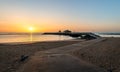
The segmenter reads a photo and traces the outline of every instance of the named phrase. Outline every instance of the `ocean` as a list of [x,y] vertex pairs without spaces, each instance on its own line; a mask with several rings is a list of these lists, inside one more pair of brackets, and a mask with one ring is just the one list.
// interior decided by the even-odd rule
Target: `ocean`
[[[0,43],[8,43],[21,42],[36,42],[40,41],[38,42],[47,41],[58,41],[67,40],[76,39],[68,36],[54,35],[45,35],[37,34],[33,34],[32,36],[29,34],[18,34],[14,33],[16,34],[12,34],[6,33],[8,34],[0,34]],[[102,33],[98,33],[100,34],[96,33],[102,37],[120,37],[120,34],[112,34]]]
[[74,38],[67,36],[61,36],[57,35],[59,36],[55,35],[46,35],[36,34],[38,35],[34,34],[36,35],[33,34],[32,36],[28,34],[20,34],[22,35],[18,34],[19,35],[15,34],[16,35],[12,34],[9,35],[10,34],[8,34],[6,35],[0,35],[0,43],[6,43],[19,42],[35,42],[42,41],[40,42],[45,41],[58,41],[67,40],[74,39]]

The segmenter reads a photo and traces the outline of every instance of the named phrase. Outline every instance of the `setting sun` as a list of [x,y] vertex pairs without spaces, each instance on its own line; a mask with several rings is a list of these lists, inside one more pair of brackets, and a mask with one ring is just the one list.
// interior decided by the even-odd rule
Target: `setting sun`
[[32,27],[32,26],[28,28],[29,32],[35,32],[35,27]]
[[33,27],[29,27],[30,32],[31,31],[34,31],[34,28]]

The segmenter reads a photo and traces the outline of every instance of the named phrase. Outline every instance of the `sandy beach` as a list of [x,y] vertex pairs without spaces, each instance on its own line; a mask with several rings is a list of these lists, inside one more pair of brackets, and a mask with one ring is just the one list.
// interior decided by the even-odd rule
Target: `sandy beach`
[[0,72],[120,72],[120,0],[0,0]]
[[[98,38],[100,39],[88,40],[89,41],[81,40],[63,41],[41,42],[29,44],[11,45],[5,45],[1,44],[0,47],[0,72],[111,72],[109,71],[115,72],[119,72],[120,68],[120,48],[119,50],[120,44],[120,38]],[[22,62],[20,61],[21,55],[25,55],[30,56],[26,60]]]
[[105,69],[109,72],[120,72],[120,38],[105,38],[105,39],[92,45],[88,46],[85,47],[76,51],[72,52],[73,54],[74,55],[85,61],[89,62],[98,66]]
[[59,47],[69,45],[80,42],[82,41],[78,41],[74,40],[75,41],[55,41],[41,42],[34,43],[30,44],[32,43],[28,44],[20,44],[16,45],[16,43],[14,44],[7,44],[9,43],[5,44],[0,44],[0,72],[13,72],[22,64],[24,64],[24,62],[20,63],[20,61],[19,63],[21,55],[28,55],[30,57],[36,52],[50,49]]

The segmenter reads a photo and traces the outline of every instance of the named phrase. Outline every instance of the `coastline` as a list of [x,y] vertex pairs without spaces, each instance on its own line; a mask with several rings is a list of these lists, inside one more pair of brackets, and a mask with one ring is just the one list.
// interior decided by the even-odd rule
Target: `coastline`
[[27,44],[37,43],[46,42],[53,42],[66,41],[84,41],[86,39],[75,38],[74,39],[62,40],[51,40],[45,41],[47,40],[43,41],[32,41],[20,42],[4,42],[2,43],[1,41],[0,45],[8,45],[6,44],[10,45],[14,45]]

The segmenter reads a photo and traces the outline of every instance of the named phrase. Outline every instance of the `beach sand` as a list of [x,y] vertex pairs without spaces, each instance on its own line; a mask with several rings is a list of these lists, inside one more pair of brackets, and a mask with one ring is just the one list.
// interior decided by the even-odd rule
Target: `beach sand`
[[[84,61],[74,56],[69,54],[72,50],[73,51],[77,50],[87,45],[91,45],[92,44],[100,41],[104,39],[99,39],[97,40],[89,41],[85,41],[77,43],[70,45],[68,45],[56,48],[51,49],[44,51],[40,51],[35,53],[28,62],[21,66],[16,72],[107,72],[106,70],[90,63]],[[91,43],[89,44],[86,43]]]
[[[65,41],[47,42],[41,42],[29,44],[13,45],[0,45],[0,72],[110,72],[110,70],[112,70],[111,72],[119,72],[120,70],[120,38],[98,38],[100,39],[88,40],[89,41],[82,40],[84,41],[79,40]],[[22,55],[26,55],[30,56],[28,59],[23,62],[20,62],[20,56]]]
[[0,44],[0,72],[13,72],[20,66],[26,62],[28,61],[22,62],[20,62],[21,55],[28,55],[30,58],[33,54],[34,55],[35,52],[42,51],[54,48],[57,48],[63,46],[69,45],[80,42],[82,41],[78,41],[74,40],[70,41],[69,40],[67,41],[53,41],[43,42],[31,43],[27,44],[21,43],[23,44],[17,43],[13,43],[7,44],[9,43],[5,44]]
[[72,52],[73,54],[74,55],[85,61],[89,62],[98,66],[105,69],[109,72],[120,72],[120,38],[106,38],[100,42],[95,43],[91,45],[87,46],[76,51]]

